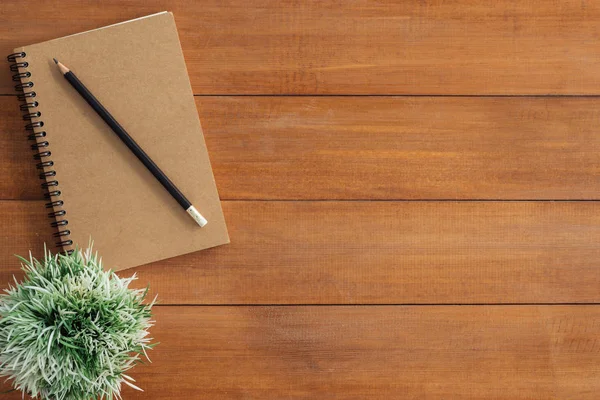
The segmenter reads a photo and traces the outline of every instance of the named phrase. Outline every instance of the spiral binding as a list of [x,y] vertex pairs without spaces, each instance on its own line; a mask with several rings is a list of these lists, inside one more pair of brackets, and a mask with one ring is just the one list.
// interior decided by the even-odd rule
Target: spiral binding
[[48,179],[56,176],[56,170],[46,170],[54,165],[54,161],[46,159],[51,156],[51,151],[46,149],[50,146],[49,140],[37,140],[47,137],[47,132],[37,130],[44,126],[44,122],[35,119],[42,117],[42,113],[34,110],[40,105],[37,101],[33,100],[36,96],[35,90],[27,90],[35,86],[33,81],[24,81],[32,77],[31,72],[23,70],[29,66],[29,62],[22,60],[26,58],[26,52],[19,52],[8,55],[7,59],[11,64],[10,69],[13,73],[12,80],[19,83],[15,85],[15,89],[18,93],[18,100],[24,103],[20,105],[21,111],[25,112],[22,119],[26,122],[25,129],[30,132],[26,139],[36,142],[30,148],[36,152],[32,157],[40,162],[36,163],[36,168],[41,171],[38,178],[46,180],[41,185],[45,191],[44,198],[49,200],[44,207],[54,210],[47,215],[53,220],[51,226],[59,230],[52,235],[57,239],[56,246],[61,247],[73,245],[73,241],[67,237],[72,233],[67,229],[61,229],[68,225],[68,220],[57,218],[66,216],[66,210],[56,208],[63,207],[64,201],[56,199],[62,194],[57,188],[60,183],[55,179]]

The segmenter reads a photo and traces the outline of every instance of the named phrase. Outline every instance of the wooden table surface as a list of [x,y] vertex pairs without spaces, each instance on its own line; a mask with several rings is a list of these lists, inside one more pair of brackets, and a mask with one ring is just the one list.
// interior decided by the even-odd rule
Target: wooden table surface
[[[590,0],[522,1],[423,0],[401,1],[132,0],[36,2],[5,0],[0,4],[0,55],[17,47],[165,10],[174,12],[231,237],[231,244],[134,269],[143,285],[149,283],[160,299],[153,334],[161,344],[150,354],[153,362],[132,371],[145,393],[124,389],[125,399],[596,399],[600,397],[600,2]],[[20,269],[13,253],[40,252],[51,233],[7,65],[0,69],[0,282],[7,282]]]

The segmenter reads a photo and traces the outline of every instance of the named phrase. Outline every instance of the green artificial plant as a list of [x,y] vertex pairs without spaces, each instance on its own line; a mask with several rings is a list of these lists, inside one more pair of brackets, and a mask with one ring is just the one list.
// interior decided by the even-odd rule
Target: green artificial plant
[[148,330],[153,324],[151,317],[151,308],[154,302],[144,303],[146,291],[130,289],[129,285],[137,277],[121,278],[111,271],[104,271],[97,254],[89,249],[85,251],[77,250],[70,255],[45,253],[44,259],[40,261],[30,256],[28,260],[20,257],[25,276],[22,282],[15,281],[0,297],[0,375],[10,378],[14,388],[37,399],[50,400],[66,400],[119,399],[122,383],[138,389],[126,372],[138,362],[148,358],[146,351],[153,346]]

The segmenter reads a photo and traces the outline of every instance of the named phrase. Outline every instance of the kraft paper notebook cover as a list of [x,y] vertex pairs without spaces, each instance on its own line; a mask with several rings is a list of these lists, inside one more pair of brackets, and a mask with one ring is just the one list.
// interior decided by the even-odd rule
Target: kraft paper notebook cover
[[[104,267],[119,270],[228,243],[229,239],[181,48],[173,15],[165,12],[54,40],[15,49],[14,62],[12,68],[20,82],[21,109],[32,115],[28,132],[39,147],[36,151],[38,172],[46,173],[46,194],[51,193],[48,206],[56,215],[53,225],[64,235],[57,238],[65,250],[71,249],[70,241],[85,248],[92,237],[95,249],[103,256]],[[199,227],[63,77],[53,61],[53,56],[68,65],[164,172],[184,193],[209,222],[205,227]]]

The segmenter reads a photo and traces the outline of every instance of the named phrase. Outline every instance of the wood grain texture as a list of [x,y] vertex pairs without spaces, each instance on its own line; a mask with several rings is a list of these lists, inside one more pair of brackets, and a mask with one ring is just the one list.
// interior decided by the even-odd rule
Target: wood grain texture
[[[124,399],[459,399],[533,400],[560,399],[596,400],[600,387],[600,311],[598,307],[528,306],[453,307],[449,306],[393,307],[159,307],[156,311],[157,324],[152,334],[161,344],[151,352],[152,364],[136,367],[131,374],[146,392],[124,391]],[[20,399],[20,395],[13,394],[6,399]]]
[[33,143],[27,140],[27,133],[25,129],[25,123],[22,119],[22,113],[19,109],[19,103],[14,95],[9,97],[0,97],[0,175],[5,178],[0,179],[0,195],[2,199],[42,199],[42,191],[40,185],[43,181],[39,180],[35,166],[37,162],[32,159],[34,152],[29,146]]
[[[15,47],[47,40],[164,10],[174,11],[194,91],[198,94],[513,94],[600,94],[600,55],[597,50],[600,2],[585,0],[566,0],[558,2],[501,0],[492,2],[416,0],[398,2],[361,0],[349,2],[247,0],[225,1],[116,0],[98,1],[65,0],[37,2],[34,9],[25,6],[22,0],[3,0],[0,11],[0,53],[7,54]],[[13,93],[7,71],[0,67],[0,93]]]
[[[289,304],[536,303],[600,302],[600,276],[597,262],[600,257],[600,202],[282,202],[232,201],[223,204],[232,244],[171,259],[126,271],[124,275],[138,272],[140,286],[150,285],[153,293],[158,293],[162,304]],[[43,242],[49,240],[50,233],[42,202],[0,201],[5,223],[0,242],[0,283],[8,282],[19,266],[11,254],[23,254],[30,248],[40,255]]]
[[[221,199],[600,199],[600,137],[596,130],[600,107],[599,98],[450,98],[428,97],[409,98],[371,97],[200,97],[197,102]],[[0,180],[0,196],[5,199],[40,199],[41,195],[16,99],[12,97],[0,97],[0,172],[11,179]],[[52,144],[52,131],[48,137]]]
[[[597,399],[600,392],[600,246],[600,201],[439,201],[443,200],[600,200],[600,141],[596,132],[600,99],[593,97],[278,97],[213,96],[196,98],[209,149],[233,243],[123,272],[139,274],[138,286],[149,284],[160,300],[153,334],[161,344],[151,355],[154,364],[137,367],[132,374],[146,393],[125,389],[125,399],[507,399]],[[165,0],[47,1],[31,4],[13,0],[0,3],[0,54],[9,54],[13,48],[165,10],[174,12],[194,92],[199,95],[291,94],[296,95],[600,95],[599,2],[584,0],[475,2],[471,0],[379,1]],[[19,271],[13,253],[41,255],[44,241],[53,241],[15,97],[0,96],[0,199],[0,287]],[[7,62],[0,70],[0,95],[13,93]],[[554,303],[593,303],[597,305],[559,305]],[[361,201],[402,199],[435,201]],[[22,398],[15,392],[5,398]]]

